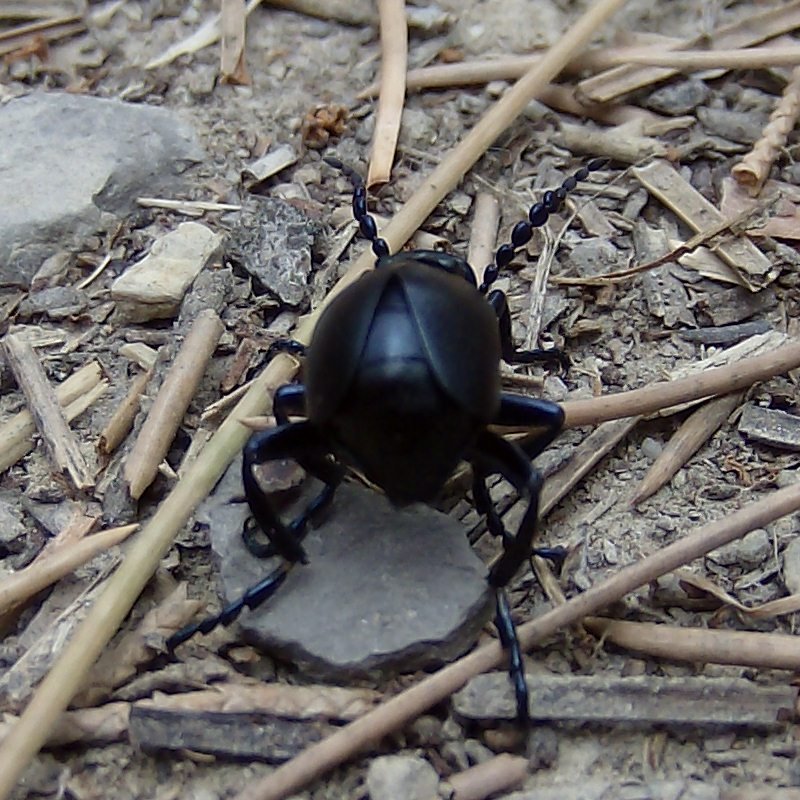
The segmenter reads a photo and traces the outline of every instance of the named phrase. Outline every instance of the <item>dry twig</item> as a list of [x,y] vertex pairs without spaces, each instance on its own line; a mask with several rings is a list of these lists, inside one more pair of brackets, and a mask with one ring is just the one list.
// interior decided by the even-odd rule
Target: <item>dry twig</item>
[[[464,685],[473,676],[498,667],[505,656],[499,643],[493,643],[477,650],[418,683],[317,744],[313,745],[263,779],[236,796],[236,800],[281,800],[396,730]],[[694,530],[684,538],[625,568],[607,580],[519,627],[518,633],[521,645],[526,650],[554,632],[606,607],[627,594],[668,572],[744,535],[754,529],[800,509],[800,485],[794,485],[772,493],[734,513]]]
[[367,179],[367,187],[389,182],[401,123],[405,94],[405,79],[407,64],[408,35],[404,0],[378,0],[380,21],[381,61],[380,90]]
[[124,472],[132,499],[138,499],[156,475],[160,463],[168,451],[177,430],[203,376],[208,360],[214,352],[224,327],[215,311],[206,310],[197,317],[165,379],[125,464]]
[[493,195],[485,192],[479,192],[475,198],[467,257],[467,261],[475,274],[476,282],[479,286],[483,278],[482,271],[486,265],[493,264],[499,220],[499,203]]
[[786,142],[789,134],[795,126],[800,112],[800,66],[793,71],[792,76],[762,133],[761,137],[741,162],[732,168],[732,174],[738,183],[747,189],[751,196],[757,196],[768,176],[772,165],[780,153]]
[[521,756],[515,756],[508,753],[502,753],[494,758],[449,777],[448,782],[453,791],[452,800],[481,800],[512,788],[524,782],[528,774],[528,759]]

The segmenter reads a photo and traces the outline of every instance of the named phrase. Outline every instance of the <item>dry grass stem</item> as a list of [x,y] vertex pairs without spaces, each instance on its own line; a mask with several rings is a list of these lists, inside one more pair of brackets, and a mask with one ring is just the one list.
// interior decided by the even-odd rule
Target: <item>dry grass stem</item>
[[672,381],[656,383],[640,389],[583,400],[566,401],[563,405],[566,417],[565,427],[577,427],[630,416],[650,414],[658,410],[695,400],[740,391],[758,382],[800,367],[800,342],[792,341],[767,353]]
[[737,164],[732,169],[732,174],[738,183],[747,189],[751,196],[757,196],[769,175],[772,166],[786,144],[788,136],[795,127],[800,111],[800,66],[793,71],[792,76],[761,135],[751,151]]
[[86,30],[86,24],[80,16],[70,15],[20,25],[0,32],[0,56],[13,53],[19,50],[25,50],[29,45],[37,46],[40,42],[44,43],[51,42],[81,33]]
[[739,392],[710,400],[688,418],[673,435],[637,487],[631,500],[631,504],[635,505],[652,495],[665,485],[689,459],[719,428],[740,404],[743,395]]
[[[800,60],[800,47],[750,48],[716,50],[667,50],[662,47],[657,48],[629,47],[592,49],[569,62],[564,69],[564,73],[598,72],[626,64],[635,64],[674,68],[681,71],[702,70],[713,68],[738,69],[758,69],[770,66],[795,66]],[[408,71],[406,81],[408,91],[415,91],[431,88],[450,88],[458,86],[482,85],[499,80],[516,80],[538,62],[540,55],[510,56],[448,64],[437,64]],[[376,81],[357,94],[359,100],[375,96],[379,91],[379,85]]]
[[447,781],[452,789],[452,800],[481,800],[512,788],[524,782],[528,775],[528,759],[521,756],[515,756],[508,753],[502,753],[496,757],[449,777]]
[[797,636],[774,633],[751,632],[702,628],[684,628],[663,624],[621,621],[596,617],[589,617],[583,620],[584,627],[593,634],[620,647],[653,657],[695,663],[727,664],[767,669],[782,669],[795,671],[800,669],[800,641]]
[[30,760],[40,748],[63,711],[80,686],[89,669],[118,628],[171,544],[176,533],[186,522],[195,508],[214,486],[235,455],[241,450],[250,433],[238,421],[241,416],[252,416],[265,412],[272,390],[291,379],[295,362],[287,356],[278,355],[259,377],[234,411],[223,423],[194,463],[132,543],[124,560],[109,581],[55,664],[38,688],[16,725],[0,746],[0,798],[7,797]]
[[17,384],[24,394],[28,408],[42,437],[52,463],[60,473],[67,474],[75,487],[80,490],[88,489],[94,482],[94,476],[82,454],[76,438],[70,428],[54,391],[31,345],[17,335],[7,334],[3,342],[4,349],[9,367],[14,374]]
[[[684,72],[717,68],[730,69],[762,69],[766,67],[785,66],[796,66],[800,61],[800,47],[783,47],[746,48],[738,49],[688,50],[673,52],[639,48],[624,48],[604,54],[592,67],[596,69],[604,69],[611,66],[629,63],[676,68]],[[592,60],[590,52],[590,64]]]
[[221,33],[220,74],[222,82],[240,85],[246,85],[250,83],[245,61],[246,27],[246,20],[247,14],[244,0],[222,0],[220,17]]
[[[477,650],[430,676],[303,752],[236,796],[236,800],[281,800],[379,741],[388,734],[401,728],[410,721],[463,686],[473,676],[499,666],[505,656],[499,643],[492,643]],[[783,516],[800,510],[800,483],[777,491],[721,519],[694,530],[684,538],[625,568],[607,580],[519,627],[518,632],[521,644],[526,650],[556,631],[600,610],[664,574]]]
[[[747,15],[739,21],[693,38],[677,41],[672,45],[663,45],[658,49],[685,50],[694,46],[702,49],[709,40],[716,50],[734,50],[754,45],[765,40],[779,36],[800,27],[800,1],[794,0],[780,7],[770,8],[760,13]],[[618,66],[580,82],[576,90],[582,102],[608,103],[624,95],[670,77],[678,72],[677,68],[637,65]]]
[[494,264],[494,258],[500,214],[498,201],[494,196],[486,192],[479,192],[475,198],[467,257],[467,262],[472,268],[478,285],[482,282],[484,266]]
[[138,499],[156,476],[159,465],[168,451],[176,432],[204,374],[207,363],[214,351],[224,328],[223,324],[215,312],[207,310],[200,313],[194,322],[165,378],[125,464],[124,475],[132,498]]
[[400,128],[405,96],[405,81],[407,65],[408,35],[404,0],[378,0],[380,23],[381,65],[380,90],[371,149],[367,182],[368,187],[389,182]]
[[152,371],[148,370],[141,373],[132,381],[130,389],[102,431],[98,441],[98,450],[107,455],[111,453],[122,443],[132,428],[136,415],[139,410],[141,397],[152,375]]
[[[585,13],[524,77],[506,92],[436,167],[382,233],[392,252],[396,252],[404,244],[444,197],[461,181],[466,173],[496,139],[563,67],[575,53],[582,49],[603,23],[623,4],[625,0],[598,0]],[[366,250],[351,266],[317,310],[306,318],[295,333],[295,338],[307,345],[316,320],[333,297],[374,265],[374,256]]]
[[99,532],[87,537],[67,548],[61,548],[46,557],[15,573],[4,575],[0,588],[0,614],[5,614],[43,589],[49,586],[90,560],[96,555],[125,540],[138,527],[137,523]]
[[[4,471],[33,449],[32,437],[37,427],[30,412],[26,409],[16,414],[0,426],[0,441],[4,442],[3,451],[0,455],[0,472]],[[67,378],[54,390],[60,405],[67,406],[83,396],[101,383],[101,368],[97,362],[90,362]],[[64,411],[67,420],[73,419],[78,414],[70,415],[69,410]]]

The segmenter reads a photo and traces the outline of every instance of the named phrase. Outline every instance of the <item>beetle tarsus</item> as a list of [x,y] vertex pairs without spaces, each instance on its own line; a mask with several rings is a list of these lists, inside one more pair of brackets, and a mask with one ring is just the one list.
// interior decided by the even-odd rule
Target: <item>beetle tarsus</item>
[[495,623],[501,643],[508,656],[508,672],[514,692],[516,707],[516,718],[519,724],[527,727],[530,723],[530,706],[529,694],[525,674],[522,650],[517,635],[506,592],[502,589],[496,589],[496,612]]
[[188,625],[178,631],[166,640],[166,647],[168,651],[172,652],[180,645],[198,633],[207,634],[219,626],[227,626],[236,619],[245,608],[255,609],[274,594],[284,581],[292,565],[283,563],[255,585],[251,587],[239,598],[228,605],[217,615],[205,618],[199,622]]

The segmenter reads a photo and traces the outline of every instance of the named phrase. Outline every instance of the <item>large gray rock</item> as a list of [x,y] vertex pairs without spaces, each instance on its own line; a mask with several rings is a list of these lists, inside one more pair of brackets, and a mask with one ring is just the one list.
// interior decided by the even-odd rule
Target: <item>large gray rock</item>
[[178,176],[192,163],[202,160],[203,154],[191,127],[169,110],[79,95],[38,92],[0,106],[0,284],[27,286],[38,267],[55,250],[78,248],[87,235],[108,228],[118,216],[134,210],[136,195],[162,193],[175,185]]
[[[341,486],[323,524],[310,531],[304,542],[310,563],[296,567],[276,594],[258,609],[244,612],[240,619],[244,638],[268,652],[299,666],[305,674],[322,679],[348,679],[430,667],[452,659],[472,645],[491,612],[494,600],[486,582],[486,567],[469,546],[463,527],[454,519],[424,506],[396,509],[380,494],[352,485]],[[277,561],[256,559],[244,547],[241,537],[242,524],[247,515],[246,505],[229,506],[208,514],[213,548],[219,563],[225,602],[231,602],[266,575]]]

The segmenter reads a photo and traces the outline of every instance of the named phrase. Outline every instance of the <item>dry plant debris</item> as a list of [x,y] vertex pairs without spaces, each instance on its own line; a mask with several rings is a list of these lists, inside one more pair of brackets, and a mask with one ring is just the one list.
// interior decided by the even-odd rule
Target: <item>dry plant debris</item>
[[[9,4],[0,10],[0,114],[39,95],[175,111],[198,128],[207,157],[177,156],[185,183],[130,188],[119,172],[89,198],[91,225],[78,215],[55,236],[37,243],[39,225],[28,226],[18,280],[8,280],[16,251],[3,249],[0,309],[5,359],[1,369],[0,616],[5,635],[0,652],[0,797],[23,798],[19,777],[39,796],[102,796],[112,784],[123,799],[153,796],[356,797],[379,788],[380,757],[368,769],[357,754],[398,749],[401,773],[414,760],[438,789],[462,800],[521,788],[518,797],[622,797],[633,785],[645,797],[700,797],[721,800],[795,800],[794,674],[800,667],[794,633],[800,607],[798,370],[800,366],[797,146],[799,2],[711,4],[606,0],[590,4],[583,19],[559,3],[543,2],[532,25],[529,4],[515,0],[420,5],[227,0],[221,5],[198,4]],[[528,758],[495,753],[520,742],[501,728],[509,702],[504,676],[472,677],[503,664],[495,641],[432,675],[375,681],[367,688],[313,685],[224,631],[185,646],[179,662],[166,663],[163,639],[217,601],[202,512],[193,515],[255,426],[269,425],[269,394],[296,374],[297,360],[281,353],[253,380],[273,342],[291,336],[307,343],[326,298],[373,266],[368,253],[342,268],[353,234],[349,188],[321,165],[315,150],[331,150],[363,172],[371,140],[369,184],[389,182],[369,203],[393,252],[406,244],[467,252],[478,275],[534,200],[591,156],[613,158],[598,182],[577,187],[569,221],[554,220],[503,275],[518,343],[562,346],[573,363],[563,375],[508,370],[504,382],[564,403],[569,428],[541,459],[548,478],[541,500],[543,539],[568,553],[560,574],[538,559],[511,594],[524,639],[532,698],[555,744],[540,754],[531,735]],[[230,234],[246,217],[255,197],[292,209],[274,257],[279,278],[242,273]],[[470,478],[460,473],[443,501],[489,563],[499,548],[463,494]],[[40,152],[67,155],[57,204],[70,205],[70,173],[93,174],[102,146],[71,150],[66,123]],[[0,250],[14,239],[8,221],[46,181],[31,171],[32,186],[0,188]],[[181,264],[171,251],[125,295],[125,285],[179,229],[186,240]],[[496,508],[512,526],[524,507],[502,482],[490,489]],[[483,718],[444,700],[466,683]],[[716,726],[714,734],[656,731],[664,723]],[[306,231],[342,226],[338,232],[299,242]],[[584,732],[560,724],[568,716],[588,725]],[[181,750],[157,761],[143,751]],[[636,725],[626,731],[605,727],[620,720]],[[54,756],[36,750],[72,743]]]

